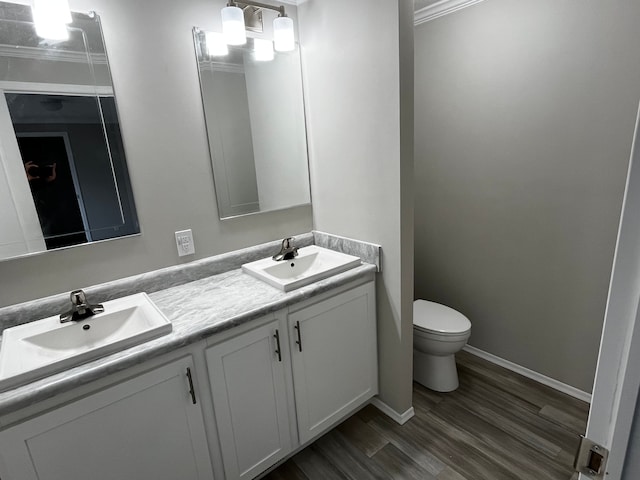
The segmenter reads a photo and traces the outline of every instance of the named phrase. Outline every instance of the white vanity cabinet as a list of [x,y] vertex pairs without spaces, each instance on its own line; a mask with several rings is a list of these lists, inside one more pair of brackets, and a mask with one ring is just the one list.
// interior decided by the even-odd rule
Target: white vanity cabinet
[[269,323],[211,347],[206,352],[216,420],[227,480],[250,479],[262,472],[301,446],[315,438],[364,404],[377,393],[377,345],[374,282],[340,292],[324,294],[321,300],[311,299],[283,311]]
[[220,441],[226,479],[251,479],[274,464],[292,451],[293,445],[289,419],[290,406],[288,399],[290,371],[287,345],[286,320],[282,317],[267,324],[214,346],[206,351],[214,408]]
[[263,317],[227,330],[197,343],[110,376],[99,379],[0,418],[0,480],[213,480],[215,471],[217,480],[251,480],[313,440],[370,400],[378,392],[375,296],[374,282],[343,285]]
[[98,480],[129,479],[173,480],[177,479],[212,480],[213,474],[200,404],[192,391],[187,372],[192,373],[193,365],[191,357],[185,357],[25,421],[0,432],[0,479],[5,480]]
[[372,282],[334,296],[321,302],[306,306],[289,314],[288,319],[291,338],[291,351],[298,429],[301,445],[314,438],[378,393],[377,344],[374,282]]

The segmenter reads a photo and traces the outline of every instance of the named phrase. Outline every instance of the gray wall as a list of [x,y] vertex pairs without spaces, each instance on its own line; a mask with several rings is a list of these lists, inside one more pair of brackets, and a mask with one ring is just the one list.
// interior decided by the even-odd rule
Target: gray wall
[[635,23],[640,16],[640,3],[634,0],[619,0],[613,5],[597,1],[489,0],[416,27],[416,297],[442,302],[464,312],[472,322],[471,345],[586,391],[591,392],[610,275],[640,88],[640,31]]
[[377,292],[380,380],[380,397],[397,412],[402,414],[411,406],[412,304],[413,221],[411,213],[412,137],[413,118],[410,111],[413,103],[412,73],[412,1],[356,0],[347,3],[337,0],[302,2],[298,8],[301,34],[303,70],[308,94],[309,148],[314,211],[314,225],[319,230],[378,243],[383,246],[382,274],[378,276]]
[[[0,306],[6,305],[180,263],[310,230],[312,226],[311,209],[307,207],[222,221],[218,220],[192,35],[192,26],[221,31],[219,11],[226,3],[222,0],[191,0],[179,2],[165,0],[132,2],[125,0],[70,0],[72,9],[80,11],[96,10],[101,16],[119,110],[123,139],[141,228],[142,236],[83,246],[0,263]],[[175,245],[174,231],[193,228],[196,256],[178,258]]]

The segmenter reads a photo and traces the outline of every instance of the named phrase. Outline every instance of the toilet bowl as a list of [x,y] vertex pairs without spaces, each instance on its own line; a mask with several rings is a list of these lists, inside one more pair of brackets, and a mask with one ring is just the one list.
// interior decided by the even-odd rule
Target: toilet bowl
[[449,307],[437,303],[419,299],[414,301],[413,313],[414,333],[413,339],[414,351],[414,380],[429,389],[440,392],[449,392],[457,389],[459,384],[454,354],[462,349],[470,336],[471,323],[464,315]]

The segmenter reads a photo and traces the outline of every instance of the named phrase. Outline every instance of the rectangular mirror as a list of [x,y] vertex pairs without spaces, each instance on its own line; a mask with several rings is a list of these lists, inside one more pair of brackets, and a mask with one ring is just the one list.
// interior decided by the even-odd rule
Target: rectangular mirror
[[209,146],[219,213],[222,219],[240,215],[276,210],[311,203],[300,58],[298,47],[293,52],[274,52],[271,41],[248,38],[246,44],[241,46],[225,46],[220,51],[215,40],[217,34],[194,28],[194,39]]
[[39,37],[36,33],[30,6],[0,2],[0,260],[65,247],[140,233],[120,130],[114,93],[99,17],[94,14],[72,13],[73,22],[67,27],[68,39],[55,41]]

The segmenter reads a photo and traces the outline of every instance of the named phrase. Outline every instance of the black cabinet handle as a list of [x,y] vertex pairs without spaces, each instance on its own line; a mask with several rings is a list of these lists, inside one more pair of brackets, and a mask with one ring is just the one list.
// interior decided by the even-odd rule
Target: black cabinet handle
[[295,326],[293,327],[295,328],[297,332],[297,336],[298,340],[297,339],[295,343],[298,345],[299,351],[300,352],[302,352],[302,343],[301,338],[300,323],[301,322],[297,321]]
[[273,335],[276,340],[276,348],[275,352],[278,356],[278,361],[281,362],[282,362],[281,350],[280,343],[279,332],[276,328],[275,334]]
[[196,398],[193,381],[191,372],[190,368],[187,368],[186,375],[188,379],[189,385],[189,394],[191,395],[192,403],[195,405],[197,403]]

